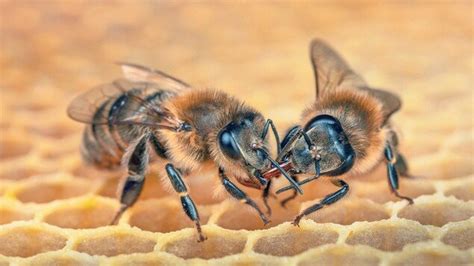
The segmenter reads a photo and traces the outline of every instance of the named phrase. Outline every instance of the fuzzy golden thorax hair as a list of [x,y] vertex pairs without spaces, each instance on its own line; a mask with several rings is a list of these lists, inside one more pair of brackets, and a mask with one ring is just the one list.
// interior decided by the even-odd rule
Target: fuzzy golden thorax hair
[[230,175],[238,179],[248,179],[249,174],[244,167],[244,162],[230,160],[220,150],[217,139],[220,131],[228,124],[245,115],[251,114],[255,115],[255,132],[262,132],[264,120],[262,116],[252,108],[248,107],[234,97],[230,96],[223,92],[211,89],[194,89],[180,95],[170,100],[164,107],[170,111],[173,116],[190,124],[192,128],[191,132],[181,131],[183,132],[162,131],[160,134],[165,142],[170,160],[180,168],[190,171],[199,169],[203,162],[210,160],[214,161]]
[[386,137],[386,133],[383,127],[382,104],[375,98],[370,96],[367,92],[354,89],[345,89],[339,88],[321,95],[312,105],[305,109],[302,115],[302,125],[306,125],[310,119],[318,115],[325,114],[331,115],[339,120],[348,139],[356,154],[355,163],[349,174],[354,175],[360,174],[370,170],[381,160]]

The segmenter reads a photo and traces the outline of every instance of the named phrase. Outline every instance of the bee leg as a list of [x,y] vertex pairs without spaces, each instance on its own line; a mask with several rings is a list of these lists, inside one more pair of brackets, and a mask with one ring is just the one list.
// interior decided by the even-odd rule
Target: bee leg
[[401,177],[413,179],[418,177],[416,176],[415,176],[410,173],[408,165],[405,158],[402,154],[398,153],[396,157],[395,167],[397,171],[400,175]]
[[275,198],[276,198],[276,196],[270,193],[271,186],[273,181],[269,180],[264,190],[263,191],[262,196],[263,202],[267,210],[266,212],[268,216],[271,216],[272,212],[271,208],[268,203],[268,198],[271,196]]
[[408,200],[409,204],[413,204],[413,199],[410,198],[405,196],[400,195],[398,191],[399,187],[398,173],[397,170],[396,165],[397,157],[394,156],[393,150],[390,144],[388,142],[387,144],[384,151],[384,152],[387,162],[387,174],[389,182],[390,187],[392,191],[398,198]]
[[395,163],[395,167],[398,173],[401,177],[410,178],[415,178],[417,177],[409,173],[409,169],[408,164],[405,158],[402,154],[398,152],[398,148],[399,142],[398,137],[396,132],[392,130],[392,131],[389,132],[389,137],[388,135],[389,142],[393,148],[392,150],[392,154],[396,154],[394,155],[396,158]]
[[266,124],[265,122],[264,128],[262,132],[261,137],[263,139],[265,139],[268,132],[269,127],[271,126],[277,145],[277,153],[279,154],[281,149],[280,148],[280,141],[278,133],[274,124],[271,119],[267,119]]
[[349,190],[349,186],[345,181],[338,179],[333,179],[331,182],[335,185],[342,188],[335,192],[328,195],[322,200],[318,203],[307,208],[294,219],[293,224],[293,225],[298,226],[300,221],[303,217],[312,213],[324,207],[325,206],[332,204],[336,202],[346,195]]
[[219,168],[219,175],[225,188],[230,195],[234,198],[246,204],[247,204],[253,208],[257,211],[261,219],[265,225],[270,222],[266,217],[265,215],[260,209],[256,203],[234,184],[230,181],[221,168]]
[[175,191],[180,194],[181,203],[185,212],[190,219],[194,222],[199,236],[198,242],[201,242],[207,239],[202,232],[199,215],[196,207],[193,201],[189,195],[185,184],[183,180],[179,171],[171,164],[167,164],[165,167],[168,176],[170,180]]
[[139,141],[133,149],[133,151],[128,162],[128,176],[123,187],[121,192],[120,197],[121,208],[116,214],[111,223],[115,225],[125,211],[136,202],[142,190],[144,182],[145,176],[146,171],[149,160],[148,148],[147,147],[148,136],[143,136]]
[[[289,196],[281,201],[280,204],[283,208],[286,208],[286,204],[290,201],[296,198],[298,194],[298,192],[297,191],[293,189],[292,191],[293,191],[292,195]],[[298,177],[295,175],[290,176],[297,182],[298,182]]]

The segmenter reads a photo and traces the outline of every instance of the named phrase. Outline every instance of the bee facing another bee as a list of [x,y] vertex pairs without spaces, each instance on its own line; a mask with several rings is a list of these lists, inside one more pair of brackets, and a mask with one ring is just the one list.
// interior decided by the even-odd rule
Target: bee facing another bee
[[[314,103],[303,112],[300,125],[291,128],[281,143],[281,151],[276,159],[281,163],[280,167],[289,172],[296,181],[299,174],[310,174],[314,176],[298,182],[300,186],[318,178],[322,175],[330,176],[333,184],[341,188],[337,191],[328,195],[318,203],[302,211],[295,219],[293,223],[298,225],[302,217],[316,211],[341,199],[349,190],[349,185],[337,176],[355,176],[369,172],[385,158],[387,167],[387,174],[391,190],[397,197],[407,200],[412,204],[413,200],[398,193],[399,186],[398,175],[409,176],[406,162],[402,155],[396,151],[398,143],[396,134],[392,129],[389,122],[390,116],[401,108],[401,102],[397,96],[389,92],[369,87],[365,81],[349,67],[347,63],[332,49],[321,40],[313,40],[310,46],[310,54],[315,77],[316,97]],[[277,167],[264,173],[264,177],[268,179],[281,175]],[[293,188],[285,187],[277,191],[277,194]],[[283,204],[297,196],[294,194],[282,202]]]
[[163,72],[132,64],[121,64],[125,78],[98,87],[74,99],[68,108],[68,115],[75,120],[89,124],[83,134],[82,155],[87,161],[99,167],[110,168],[123,164],[129,169],[120,196],[121,207],[112,222],[116,222],[125,210],[134,204],[142,189],[149,161],[155,159],[162,163],[164,171],[161,176],[167,176],[175,191],[179,194],[184,211],[195,224],[201,242],[206,239],[202,232],[197,209],[181,176],[197,170],[206,164],[214,164],[217,168],[222,184],[231,196],[249,205],[255,209],[264,223],[269,223],[268,219],[255,202],[233,183],[231,179],[235,180],[245,186],[263,190],[264,203],[269,195],[270,182],[261,174],[273,167],[286,177],[297,191],[302,192],[299,186],[279,165],[269,154],[270,150],[266,137],[269,130],[273,130],[279,151],[279,138],[275,127],[270,119],[266,120],[259,112],[233,97],[219,91],[207,89],[192,89],[190,85]]

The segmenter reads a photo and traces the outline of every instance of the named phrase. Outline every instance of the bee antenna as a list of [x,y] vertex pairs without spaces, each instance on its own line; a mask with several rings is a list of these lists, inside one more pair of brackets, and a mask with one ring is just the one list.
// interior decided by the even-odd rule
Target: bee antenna
[[258,150],[265,154],[265,156],[272,164],[274,166],[278,169],[281,173],[291,184],[290,188],[294,188],[295,189],[301,194],[303,194],[303,192],[301,188],[297,182],[292,178],[289,175],[276,161],[272,159],[266,151],[260,148],[257,148],[257,150]]

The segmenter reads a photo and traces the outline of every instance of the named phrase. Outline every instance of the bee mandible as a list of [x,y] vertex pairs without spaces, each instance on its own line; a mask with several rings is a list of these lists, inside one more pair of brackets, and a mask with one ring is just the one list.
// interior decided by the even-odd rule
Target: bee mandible
[[121,207],[110,224],[116,223],[122,214],[135,203],[142,189],[149,162],[154,160],[163,165],[161,176],[168,177],[174,190],[179,194],[184,211],[194,223],[201,241],[206,239],[202,232],[198,211],[183,180],[183,176],[208,164],[216,166],[222,184],[231,196],[249,205],[255,209],[264,223],[270,222],[254,201],[231,180],[235,180],[245,186],[263,190],[265,205],[270,182],[262,176],[263,172],[274,166],[301,192],[299,185],[269,156],[269,146],[266,140],[267,132],[271,129],[279,145],[279,138],[273,122],[269,119],[265,120],[262,114],[233,97],[221,91],[210,89],[195,89],[186,83],[163,72],[138,65],[123,63],[122,68],[125,77],[93,89],[75,98],[68,108],[68,115],[75,120],[88,124],[84,130],[81,152],[86,161],[103,168],[110,168],[122,165],[127,167],[128,173],[120,193]]
[[[340,176],[355,176],[370,172],[375,167],[385,158],[388,179],[391,190],[397,197],[407,200],[412,205],[413,200],[398,193],[399,186],[398,175],[409,176],[407,163],[403,156],[397,150],[398,143],[397,136],[389,122],[390,117],[401,108],[401,101],[397,96],[387,91],[369,87],[365,81],[349,67],[347,63],[328,45],[321,40],[315,39],[310,43],[310,55],[315,78],[316,98],[314,102],[302,112],[301,124],[290,129],[281,144],[281,150],[277,159],[281,167],[290,173],[294,179],[298,181],[298,174],[309,174],[313,176],[298,182],[300,186],[318,178],[323,175],[330,176],[333,184],[341,188],[337,191],[326,196],[318,203],[302,211],[295,219],[293,223],[297,226],[303,217],[339,200],[349,192],[349,186]],[[281,174],[274,168],[264,173],[264,177],[269,179]],[[281,203],[283,204],[296,197],[296,192]],[[285,187],[278,190],[277,194],[293,188]]]

